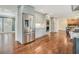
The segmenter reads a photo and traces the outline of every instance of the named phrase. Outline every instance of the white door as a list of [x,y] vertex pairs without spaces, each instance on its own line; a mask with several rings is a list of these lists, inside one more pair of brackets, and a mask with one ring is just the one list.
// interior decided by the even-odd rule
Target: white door
[[55,18],[54,21],[54,32],[58,32],[59,30],[59,22],[57,18]]

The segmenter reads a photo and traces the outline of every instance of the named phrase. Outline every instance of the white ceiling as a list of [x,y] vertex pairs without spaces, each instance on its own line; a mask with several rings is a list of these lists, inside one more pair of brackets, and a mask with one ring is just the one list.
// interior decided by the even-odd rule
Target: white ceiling
[[[72,12],[71,7],[70,5],[31,5],[36,8],[34,9],[36,10],[43,13],[47,13],[51,16],[58,17],[67,17],[71,16]],[[13,12],[16,10],[17,6],[15,5],[0,5],[0,8],[4,8],[8,9],[13,10]]]
[[72,13],[71,6],[69,5],[31,5],[36,8],[36,10],[43,13],[47,13],[52,16],[57,17],[69,17]]
[[6,11],[13,11],[13,12],[17,10],[17,5],[0,5],[1,10],[2,9],[6,9]]

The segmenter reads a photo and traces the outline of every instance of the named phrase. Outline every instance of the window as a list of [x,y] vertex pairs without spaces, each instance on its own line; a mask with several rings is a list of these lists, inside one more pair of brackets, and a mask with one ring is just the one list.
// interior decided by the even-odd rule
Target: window
[[0,18],[0,32],[8,32],[15,31],[15,19],[13,18]]
[[12,31],[15,31],[15,19],[13,17],[12,24]]
[[2,32],[2,18],[0,18],[0,32]]
[[12,31],[12,19],[8,18],[4,18],[4,32],[7,32]]

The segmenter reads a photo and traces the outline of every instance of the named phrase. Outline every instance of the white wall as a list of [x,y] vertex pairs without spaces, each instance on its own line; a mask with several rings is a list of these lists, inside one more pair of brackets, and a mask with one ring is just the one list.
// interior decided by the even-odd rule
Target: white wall
[[[0,5],[0,16],[5,17],[14,17],[15,19],[15,23],[17,19],[17,6],[15,5]],[[15,25],[15,40],[17,40],[16,35],[16,22]]]
[[22,44],[23,35],[22,37],[23,33],[22,32],[22,7],[18,7],[20,8],[17,8],[17,14],[16,27],[16,38],[17,40],[15,41],[18,41]]
[[52,32],[58,32],[59,30],[59,19],[57,18],[52,19],[54,20],[54,31]]
[[59,18],[59,30],[65,31],[67,26],[67,18]]
[[12,5],[0,5],[0,16],[9,17],[15,17],[16,15],[17,10],[16,12],[17,9],[17,6],[15,5],[16,6]]
[[52,32],[58,32],[59,30],[64,31],[66,30],[67,24],[67,18],[60,18],[56,17],[58,18],[54,17],[56,18],[52,19],[52,27],[51,25],[52,29]]

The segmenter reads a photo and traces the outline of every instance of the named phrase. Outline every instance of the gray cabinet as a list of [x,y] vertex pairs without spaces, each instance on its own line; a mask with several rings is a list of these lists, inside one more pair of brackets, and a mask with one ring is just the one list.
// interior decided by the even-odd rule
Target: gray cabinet
[[74,44],[74,48],[73,46],[74,52],[74,53],[79,54],[79,38],[74,38],[73,42]]

